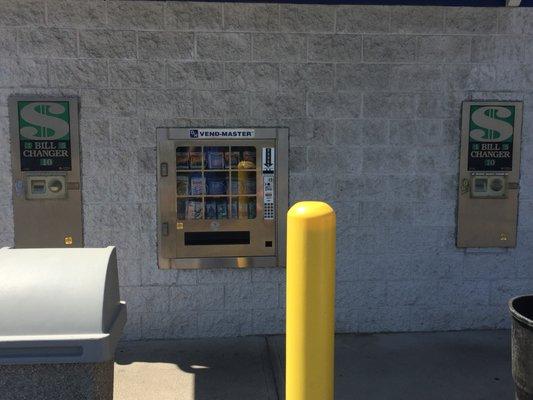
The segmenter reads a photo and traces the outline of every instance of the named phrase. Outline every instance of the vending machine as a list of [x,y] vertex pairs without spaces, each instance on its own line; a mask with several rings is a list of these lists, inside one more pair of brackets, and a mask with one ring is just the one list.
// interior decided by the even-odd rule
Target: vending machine
[[158,253],[159,268],[194,268],[283,266],[285,256],[285,216],[288,206],[288,128],[158,128]]

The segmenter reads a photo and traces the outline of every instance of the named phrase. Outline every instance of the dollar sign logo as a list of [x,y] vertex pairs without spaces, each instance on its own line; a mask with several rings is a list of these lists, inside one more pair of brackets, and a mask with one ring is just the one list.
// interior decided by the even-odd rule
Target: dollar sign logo
[[33,140],[37,139],[42,140],[57,140],[63,137],[69,133],[69,124],[59,116],[65,113],[66,107],[60,103],[46,102],[31,102],[20,109],[20,117],[31,126],[25,126],[20,129],[20,135],[28,139]]
[[504,120],[510,117],[512,113],[510,109],[506,107],[492,106],[487,106],[476,109],[471,116],[472,122],[478,127],[470,131],[470,137],[475,140],[481,142],[492,142],[496,141],[501,142],[505,141],[513,135],[513,126]]

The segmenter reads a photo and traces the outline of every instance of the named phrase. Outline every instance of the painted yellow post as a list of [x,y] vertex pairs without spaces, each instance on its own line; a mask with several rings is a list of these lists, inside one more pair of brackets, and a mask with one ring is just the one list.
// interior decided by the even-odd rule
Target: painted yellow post
[[334,302],[335,280],[335,239],[336,219],[334,211],[327,203],[312,201],[298,203],[291,207],[287,216],[287,283],[286,348],[286,400],[333,400],[334,392]]

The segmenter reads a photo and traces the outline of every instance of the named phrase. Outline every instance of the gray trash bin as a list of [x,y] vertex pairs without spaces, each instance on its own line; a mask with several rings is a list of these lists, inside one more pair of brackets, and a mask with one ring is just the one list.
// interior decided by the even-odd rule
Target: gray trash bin
[[77,249],[0,249],[0,398],[4,400],[25,399],[65,399],[110,400],[113,396],[114,352],[126,321],[126,304],[120,301],[115,247],[100,249],[81,248]]
[[515,384],[516,400],[533,400],[533,295],[514,297],[509,302],[509,307],[512,317],[512,330],[511,334],[512,356],[512,373]]

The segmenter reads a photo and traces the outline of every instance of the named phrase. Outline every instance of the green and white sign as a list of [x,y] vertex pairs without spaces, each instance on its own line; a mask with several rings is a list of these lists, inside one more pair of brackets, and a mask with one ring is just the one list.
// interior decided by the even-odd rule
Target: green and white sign
[[513,164],[513,145],[516,121],[516,109],[515,105],[489,104],[471,104],[468,110],[468,171],[511,171]]
[[18,134],[20,146],[20,162],[22,171],[64,171],[71,170],[71,141],[69,101],[17,101]]

